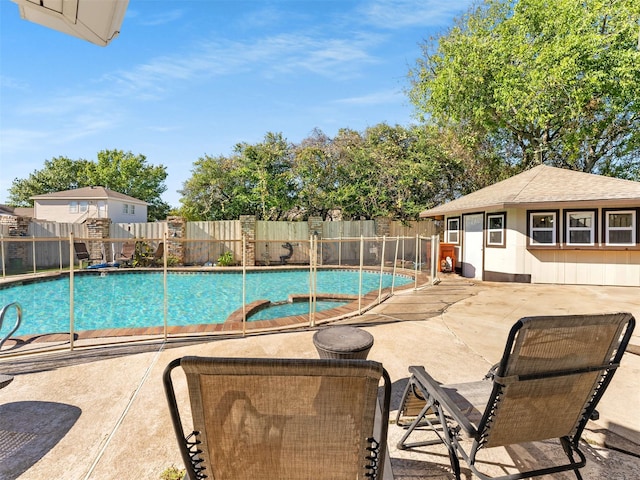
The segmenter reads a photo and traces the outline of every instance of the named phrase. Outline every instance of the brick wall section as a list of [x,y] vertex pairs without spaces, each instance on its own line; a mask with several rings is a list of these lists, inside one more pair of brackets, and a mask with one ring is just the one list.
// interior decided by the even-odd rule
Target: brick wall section
[[391,231],[391,219],[386,217],[380,217],[375,219],[375,224],[376,236],[382,237],[385,236],[389,236]]
[[241,230],[242,234],[246,237],[246,266],[255,266],[255,250],[256,228],[256,217],[252,215],[240,215]]
[[[27,266],[28,258],[27,250],[31,245],[27,242],[9,242],[7,254],[8,258],[8,264],[19,268]],[[31,217],[16,216],[11,218],[6,222],[9,226],[9,237],[27,237],[29,226],[31,221]]]
[[308,221],[309,231],[309,236],[313,236],[314,232],[317,232],[318,239],[321,239],[323,235],[323,221],[321,217],[309,217]]
[[113,257],[111,242],[106,242],[102,239],[108,239],[110,234],[110,229],[111,219],[107,218],[91,218],[86,221],[87,231],[87,235],[89,239],[87,247],[90,257],[89,263],[91,264],[111,261]]
[[167,247],[167,255],[176,258],[179,264],[184,264],[184,245],[182,240],[186,237],[186,222],[183,217],[175,216],[169,216],[167,219],[167,230],[168,234]]

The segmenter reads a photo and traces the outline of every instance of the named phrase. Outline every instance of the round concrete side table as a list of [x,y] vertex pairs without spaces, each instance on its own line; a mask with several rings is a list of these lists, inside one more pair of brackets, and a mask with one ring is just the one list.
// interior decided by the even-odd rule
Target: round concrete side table
[[369,352],[374,342],[373,336],[362,329],[350,326],[335,326],[323,329],[316,332],[313,337],[313,342],[316,348],[320,358],[349,359],[366,359]]

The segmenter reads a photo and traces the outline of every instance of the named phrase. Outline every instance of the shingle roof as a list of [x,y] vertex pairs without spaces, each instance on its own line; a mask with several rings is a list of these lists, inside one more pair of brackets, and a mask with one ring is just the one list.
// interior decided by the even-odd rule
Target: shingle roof
[[422,212],[420,217],[434,217],[455,212],[463,213],[493,208],[521,207],[552,203],[575,202],[593,205],[628,204],[640,206],[640,182],[609,177],[542,165],[540,165],[507,179],[442,205]]
[[80,188],[32,196],[31,199],[37,200],[48,199],[65,199],[74,200],[97,199],[113,199],[126,201],[132,203],[148,205],[148,203],[130,196],[117,192],[111,190],[107,188],[99,186],[89,186]]
[[0,215],[13,215],[14,209],[15,208],[7,205],[0,204]]

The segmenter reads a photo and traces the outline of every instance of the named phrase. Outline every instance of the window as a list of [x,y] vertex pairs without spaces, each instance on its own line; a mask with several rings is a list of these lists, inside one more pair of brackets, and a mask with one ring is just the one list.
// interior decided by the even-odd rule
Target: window
[[82,213],[86,212],[88,209],[88,202],[86,201],[81,201],[79,204],[79,211]]
[[461,218],[457,217],[447,219],[447,226],[446,243],[458,244],[459,242],[460,219]]
[[135,205],[131,205],[130,208],[130,213],[131,215],[135,215]]
[[78,213],[78,202],[74,201],[71,201],[69,204],[69,213]]
[[629,210],[623,211],[605,211],[605,241],[607,245],[634,245],[636,242],[636,211]]
[[556,245],[556,212],[530,212],[529,223],[530,227],[529,231],[530,245]]
[[567,245],[595,245],[595,220],[596,218],[595,211],[568,211],[566,214],[566,241]]
[[123,214],[128,214],[129,212],[129,205],[127,204],[123,204]]
[[506,213],[499,213],[497,214],[488,214],[487,217],[487,241],[486,239],[487,246],[505,246],[505,221]]

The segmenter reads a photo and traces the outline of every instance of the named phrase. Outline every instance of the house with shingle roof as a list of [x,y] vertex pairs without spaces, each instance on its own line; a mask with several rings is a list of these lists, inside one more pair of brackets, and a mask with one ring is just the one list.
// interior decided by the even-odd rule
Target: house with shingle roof
[[540,165],[500,182],[421,213],[420,217],[443,221],[444,231],[443,245],[455,251],[455,267],[463,276],[489,281],[572,284],[640,286],[640,182],[626,180]]
[[86,187],[38,195],[31,197],[34,202],[34,218],[41,220],[54,221],[62,223],[82,223],[88,219],[99,218],[110,218],[113,223],[134,223],[147,222],[147,213],[148,203],[133,197],[99,186]]

